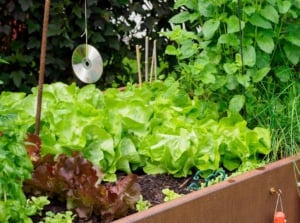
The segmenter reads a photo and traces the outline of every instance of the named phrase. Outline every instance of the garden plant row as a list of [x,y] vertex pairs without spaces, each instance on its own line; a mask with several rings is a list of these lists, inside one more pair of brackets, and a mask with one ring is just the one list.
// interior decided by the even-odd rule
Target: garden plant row
[[[220,116],[218,104],[191,97],[179,87],[179,83],[171,78],[164,82],[158,81],[151,84],[145,84],[140,88],[129,84],[124,92],[117,89],[107,89],[104,93],[92,85],[80,88],[74,84],[68,85],[61,83],[44,85],[43,98],[43,109],[40,135],[41,143],[32,137],[27,140],[27,155],[23,142],[27,134],[34,131],[37,88],[32,88],[32,94],[9,92],[2,92],[0,97],[1,115],[1,137],[2,165],[10,170],[2,172],[1,196],[6,199],[17,199],[25,205],[26,201],[22,189],[36,194],[64,196],[71,208],[77,211],[77,215],[85,217],[92,211],[97,212],[107,221],[123,216],[130,210],[139,199],[139,189],[134,172],[140,168],[147,174],[167,173],[177,177],[185,177],[192,174],[194,168],[202,171],[204,177],[223,166],[230,171],[238,169],[242,171],[256,167],[262,161],[260,156],[270,153],[270,134],[268,129],[259,127],[249,129],[245,120],[236,112],[229,110]],[[129,175],[112,187],[100,186],[103,181],[116,181],[116,171],[124,172]],[[5,162],[15,162],[16,168],[12,168]],[[18,194],[14,194],[11,184],[18,188]],[[20,169],[27,172],[20,174],[14,172]],[[17,217],[7,213],[4,218]],[[16,156],[12,160],[9,156]],[[21,186],[25,180],[25,187]],[[10,177],[10,182],[5,180]],[[17,197],[23,196],[23,200]],[[11,178],[12,173],[15,178]],[[100,198],[94,194],[99,194]]]

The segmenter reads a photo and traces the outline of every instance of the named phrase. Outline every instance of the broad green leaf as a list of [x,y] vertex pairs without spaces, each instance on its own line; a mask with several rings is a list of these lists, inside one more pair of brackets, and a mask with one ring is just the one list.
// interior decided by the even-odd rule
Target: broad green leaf
[[285,36],[284,39],[297,46],[300,47],[300,39],[298,35],[287,35],[289,36]]
[[265,35],[261,34],[263,35],[258,35],[256,39],[258,45],[261,50],[269,54],[271,54],[274,49],[275,45],[274,47],[274,42],[272,37]]
[[231,46],[238,46],[240,45],[240,41],[236,35],[232,33],[228,33],[230,34],[223,34],[219,37],[218,42],[218,44],[225,44]]
[[278,77],[279,78],[281,82],[287,82],[291,79],[292,75],[292,73],[291,68],[290,68],[287,66],[280,66],[282,67],[275,68],[275,73],[276,77]]
[[292,5],[291,1],[285,1],[279,0],[278,3],[278,7],[279,13],[284,14],[286,14],[290,9]]
[[263,17],[276,24],[278,24],[279,20],[279,16],[277,11],[274,7],[270,5],[266,5],[261,11],[262,12],[260,12]]
[[121,141],[118,149],[120,152],[120,158],[117,163],[117,169],[120,170],[121,170],[127,173],[131,173],[131,169],[130,164],[139,163],[140,165],[141,161],[138,151],[136,149],[135,145],[131,139],[127,137],[124,137]]
[[170,23],[179,24],[183,23],[190,20],[191,16],[191,14],[187,11],[183,11],[181,12],[178,14],[177,14],[170,19],[169,21]]
[[287,43],[287,44],[284,45],[284,50],[287,57],[290,62],[295,65],[299,62],[300,58],[300,48],[293,45]]
[[254,6],[250,5],[246,5],[245,7],[244,5],[243,11],[248,15],[253,15],[251,14],[255,13],[256,9]]
[[211,39],[214,35],[217,30],[218,30],[220,24],[220,20],[210,19],[206,21],[203,26],[202,29],[203,34],[205,39]]
[[258,70],[255,72],[254,73],[252,77],[253,82],[256,83],[260,81],[270,72],[271,68],[269,67],[264,67],[266,68],[262,68]]
[[218,71],[216,69],[213,65],[209,64],[206,66],[205,66],[204,70],[199,75],[199,79],[205,84],[215,83],[216,79],[214,74]]
[[183,41],[180,50],[181,56],[180,54],[180,59],[186,59],[192,57],[194,54],[198,53],[197,47],[195,45],[192,40],[185,40],[187,41]]
[[[215,2],[204,0],[197,0],[198,6],[198,10],[197,10],[200,14],[200,15],[205,17],[207,18],[211,18],[216,17],[217,13],[218,15],[219,5],[214,3]],[[194,1],[196,0],[192,0]]]
[[248,88],[250,84],[250,77],[246,74],[242,75],[241,74],[237,75],[237,78],[238,82],[246,88]]
[[234,75],[228,74],[227,77],[227,82],[226,87],[230,90],[236,89],[236,88],[238,85],[237,77]]
[[244,65],[251,67],[253,67],[255,65],[256,61],[256,52],[254,47],[252,46],[245,46],[247,47],[243,48],[243,59]]
[[236,63],[225,63],[223,66],[224,69],[227,74],[233,74],[237,71],[238,71],[239,68]]
[[240,166],[242,162],[239,157],[235,156],[231,154],[225,154],[222,161],[225,168],[231,171],[235,170],[236,169]]
[[177,9],[182,6],[185,6],[190,9],[193,10],[197,9],[197,1],[195,0],[177,0],[176,2],[175,0],[174,9]]
[[271,138],[270,129],[266,128],[258,127],[256,127],[252,130],[257,133],[259,140],[259,142],[263,144],[267,150],[261,151],[259,151],[266,155],[267,154],[271,151]]
[[[227,33],[233,33],[238,32],[240,31],[239,18],[237,16],[233,15],[231,16],[226,20],[227,26]],[[241,30],[243,30],[245,26],[245,24],[242,20],[241,22]]]
[[234,95],[234,97],[230,100],[229,105],[229,110],[233,112],[240,112],[243,107],[244,107],[245,101],[245,96],[243,95]]
[[178,55],[179,53],[179,51],[174,47],[176,46],[171,45],[167,45],[165,53],[169,55]]
[[272,24],[261,16],[259,14],[255,13],[250,17],[249,21],[252,25],[266,29],[272,29]]

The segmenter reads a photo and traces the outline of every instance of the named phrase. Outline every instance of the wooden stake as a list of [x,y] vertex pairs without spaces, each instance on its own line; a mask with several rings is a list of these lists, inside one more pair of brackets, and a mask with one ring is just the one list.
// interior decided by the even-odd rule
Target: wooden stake
[[155,44],[155,41],[154,41],[152,53],[151,67],[150,70],[150,84],[152,81],[153,74],[155,67],[154,69],[155,63],[155,52],[154,48]]
[[37,103],[36,116],[35,131],[35,135],[39,135],[40,127],[41,112],[42,102],[42,96],[44,80],[45,68],[46,55],[47,45],[47,38],[48,28],[49,18],[50,4],[50,0],[45,0],[44,13],[43,23],[42,38],[41,48],[40,59],[39,78],[38,87]]
[[140,60],[140,53],[139,49],[140,49],[139,45],[136,45],[136,54],[137,62],[138,70],[138,74],[139,86],[141,89],[142,81],[141,69]]
[[156,40],[154,40],[153,47],[153,55],[154,61],[153,59],[154,63],[154,79],[157,80],[157,49]]
[[149,38],[147,35],[145,38],[145,80],[147,83],[148,79],[148,69],[149,65],[148,65],[149,49]]

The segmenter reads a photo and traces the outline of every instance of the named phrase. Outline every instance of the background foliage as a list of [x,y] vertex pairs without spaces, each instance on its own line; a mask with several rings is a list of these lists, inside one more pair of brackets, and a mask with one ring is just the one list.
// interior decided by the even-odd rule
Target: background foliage
[[[132,67],[128,64],[128,60],[135,59],[135,44],[144,45],[144,38],[137,38],[134,34],[140,31],[146,31],[151,40],[156,39],[158,52],[159,56],[163,52],[165,41],[157,35],[159,30],[169,28],[168,18],[170,18],[172,14],[173,1],[154,0],[151,4],[146,4],[142,1],[116,0],[88,0],[88,42],[97,48],[101,54],[105,63],[104,73],[98,85],[102,87],[107,87],[113,85],[124,85],[129,81],[136,78],[136,73],[132,72]],[[2,15],[0,19],[0,58],[5,59],[9,64],[1,64],[0,83],[0,90],[20,90],[28,92],[32,86],[36,85],[38,75],[42,26],[44,7],[44,1],[20,0],[15,1],[9,0],[0,0],[0,14]],[[74,77],[71,67],[71,54],[75,47],[85,41],[85,37],[82,35],[84,31],[84,0],[73,1],[69,0],[64,1],[52,0],[51,5],[48,35],[48,41],[45,82],[48,83],[58,81],[63,81],[67,83],[77,81]],[[136,23],[132,18],[132,12],[141,15],[141,22],[138,27]]]
[[172,31],[162,33],[174,42],[166,47],[166,53],[175,57],[177,61],[176,73],[182,87],[193,95],[210,100],[219,102],[221,111],[227,109],[240,112],[247,120],[249,126],[268,126],[272,132],[274,155],[283,156],[296,153],[300,141],[299,116],[300,106],[298,98],[300,92],[299,77],[300,43],[299,39],[300,33],[300,0],[266,0],[262,1],[242,0],[214,0],[210,1],[202,0],[191,1],[187,0],[177,0],[174,6],[175,10],[181,11],[169,20],[173,25]]

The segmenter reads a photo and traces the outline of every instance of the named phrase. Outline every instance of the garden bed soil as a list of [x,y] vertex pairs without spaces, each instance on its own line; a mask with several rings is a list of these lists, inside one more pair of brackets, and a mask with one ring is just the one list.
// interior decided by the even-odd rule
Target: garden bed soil
[[[170,175],[162,174],[156,175],[138,175],[138,182],[141,187],[141,193],[144,200],[148,200],[151,203],[152,207],[157,205],[163,203],[165,195],[162,192],[163,189],[169,189],[179,194],[188,194],[189,192],[188,187],[192,180],[192,177],[182,178],[175,178]],[[42,216],[34,216],[32,219],[34,223],[38,223],[42,218],[44,214],[48,211],[52,211],[54,214],[59,212],[63,213],[67,211],[66,204],[55,199],[50,199],[51,203],[45,207],[42,213]],[[88,219],[76,219],[73,223],[101,223],[101,218],[93,215]]]

